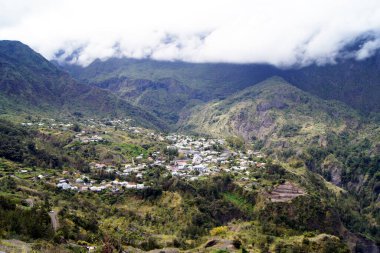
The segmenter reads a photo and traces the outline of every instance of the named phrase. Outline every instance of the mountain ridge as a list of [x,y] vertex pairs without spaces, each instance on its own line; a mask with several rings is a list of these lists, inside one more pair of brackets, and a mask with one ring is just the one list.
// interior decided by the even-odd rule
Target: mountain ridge
[[63,71],[48,61],[39,54],[20,42],[10,41],[0,41],[0,96],[3,101],[3,112],[12,111],[18,111],[31,112],[36,111],[53,114],[63,114],[69,114],[75,112],[80,112],[86,115],[97,115],[100,117],[130,117],[136,120],[136,124],[142,124],[154,128],[167,129],[166,124],[151,114],[140,108],[132,105],[126,101],[105,90],[75,81],[68,73]]
[[[280,116],[273,117],[269,114],[276,113],[281,113],[281,117],[285,119],[285,115],[290,116],[297,112],[299,117],[312,119],[313,115],[307,115],[319,109],[318,113],[322,113],[320,122],[324,122],[332,125],[341,119],[337,117],[338,112],[335,107],[341,109],[339,113],[348,118],[356,118],[356,125],[360,122],[359,114],[342,103],[331,101],[324,101],[303,91],[287,82],[282,77],[273,77],[236,93],[225,99],[211,102],[208,105],[219,112],[215,114],[211,113],[207,105],[195,109],[194,112],[204,113],[202,123],[207,125],[206,118],[211,122],[217,123],[218,117],[223,119],[218,127],[203,126],[205,127],[197,132],[207,132],[207,129],[224,129],[225,133],[232,134],[242,134],[248,140],[254,135],[253,129],[250,128],[242,132],[234,133],[230,131],[233,127],[233,123],[225,118],[231,108],[237,108],[230,112],[230,116],[237,120],[245,115],[248,110],[252,110],[257,117],[251,116],[253,121],[261,117],[262,121],[258,122],[261,128],[267,132],[265,133],[258,129],[258,137],[264,137],[269,129],[274,126],[273,119]],[[187,128],[186,124],[187,119],[183,118],[180,124],[185,123],[180,129]],[[327,108],[324,104],[328,105]]]
[[321,66],[315,64],[303,67],[283,69],[264,64],[239,64],[217,63],[195,63],[158,61],[147,59],[113,58],[103,61],[97,60],[86,67],[66,64],[61,65],[77,79],[95,85],[113,78],[128,78],[132,80],[144,79],[154,81],[164,78],[171,78],[176,80],[191,89],[199,91],[203,96],[203,101],[209,101],[213,99],[222,99],[240,90],[276,75],[282,77],[296,87],[328,100],[339,100],[360,111],[367,114],[380,112],[380,105],[375,98],[380,95],[380,78],[379,74],[380,64],[380,52],[376,52],[373,56],[363,60],[347,59],[341,58],[334,64],[328,64]]

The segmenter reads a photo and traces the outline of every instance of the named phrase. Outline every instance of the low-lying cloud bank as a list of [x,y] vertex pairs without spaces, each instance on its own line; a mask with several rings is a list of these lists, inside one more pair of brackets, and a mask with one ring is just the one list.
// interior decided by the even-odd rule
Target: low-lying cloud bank
[[[29,45],[49,59],[54,59],[86,66],[97,58],[104,59],[112,57],[150,58],[158,60],[177,60],[193,62],[267,63],[280,66],[307,65],[313,63],[321,64],[332,63],[339,57],[353,57],[359,60],[369,57],[380,48],[380,0],[320,0],[316,1],[294,0],[211,0],[207,1],[195,0],[190,1],[166,0],[144,0],[134,1],[112,0],[103,1],[93,0],[11,0],[0,0],[0,38],[19,40]],[[356,46],[355,51],[346,52],[345,49],[360,40],[363,41]]]

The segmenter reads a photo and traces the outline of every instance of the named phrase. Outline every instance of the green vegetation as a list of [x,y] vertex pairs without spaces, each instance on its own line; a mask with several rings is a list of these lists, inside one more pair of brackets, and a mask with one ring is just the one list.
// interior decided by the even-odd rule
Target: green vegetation
[[[326,179],[331,180],[333,176],[331,173],[339,174],[341,180],[340,184],[345,188],[351,191],[354,196],[360,201],[360,209],[368,215],[378,222],[380,220],[378,208],[376,204],[376,200],[378,193],[375,185],[379,183],[378,171],[380,170],[380,156],[376,154],[371,154],[371,144],[369,140],[365,138],[358,141],[353,140],[345,133],[341,133],[338,137],[335,133],[327,136],[327,146],[324,148],[313,146],[306,150],[305,155],[306,165],[311,169],[323,175]],[[348,227],[360,232],[368,234],[375,238],[380,238],[380,231],[378,225],[364,225],[365,222],[351,211],[343,215],[343,219],[346,223]],[[339,170],[329,171],[323,171],[323,162],[328,160],[332,155],[336,160],[337,164],[332,164]],[[367,179],[362,182],[358,182],[358,178],[362,177],[364,174]],[[349,205],[350,201],[347,199],[342,205]],[[353,183],[357,188],[356,189],[352,187]],[[353,210],[349,208],[348,210]]]
[[[33,130],[27,130],[21,126],[17,126],[7,121],[0,120],[0,136],[1,140],[0,147],[0,157],[10,160],[10,161],[22,163],[26,165],[34,167],[57,168],[61,168],[65,165],[70,165],[74,167],[82,165],[84,161],[79,157],[68,157],[66,153],[62,153],[61,146],[58,141],[52,136],[45,135]],[[41,146],[41,142],[45,142],[42,148]]]
[[[348,208],[346,213],[341,213],[345,225],[357,232],[363,233],[372,238],[379,238],[379,208],[376,203],[378,195],[378,179],[375,174],[379,171],[379,157],[376,146],[380,136],[379,129],[375,123],[366,122],[357,112],[339,103],[321,100],[306,93],[290,85],[278,78],[273,78],[235,94],[222,101],[212,102],[197,108],[183,122],[181,129],[218,136],[244,136],[246,143],[252,141],[254,149],[264,151],[272,157],[283,161],[289,164],[291,169],[300,173],[304,173],[304,164],[309,170],[323,175],[325,179],[349,191],[356,200],[358,207]],[[353,201],[351,197],[343,197],[337,201],[347,203],[343,205],[345,210]],[[238,138],[229,137],[229,142],[232,147],[242,146],[241,141],[236,145]],[[357,214],[365,213],[364,217]]]
[[241,210],[246,213],[253,213],[253,207],[252,203],[249,203],[245,198],[233,193],[228,193],[228,192],[224,194],[224,198],[228,201],[230,202],[240,210]]
[[96,61],[84,68],[79,66],[65,65],[64,67],[77,79],[99,87],[107,89],[131,102],[144,108],[172,124],[177,123],[181,116],[193,107],[215,99],[222,99],[273,76],[280,76],[300,89],[325,99],[332,99],[341,101],[365,113],[379,113],[380,105],[377,98],[379,91],[378,82],[379,78],[378,69],[379,64],[375,56],[362,61],[351,60],[347,59],[336,64],[324,66],[310,66],[294,70],[281,70],[269,65],[253,64],[195,64],[180,62],[164,62],[145,59],[141,60],[112,58],[106,61]]
[[[127,246],[147,250],[165,247],[176,247],[185,250],[199,247],[208,240],[211,232],[222,226],[224,233],[212,233],[213,236],[223,236],[227,238],[251,233],[249,228],[241,228],[240,224],[251,221],[260,232],[251,238],[256,240],[260,234],[285,239],[282,232],[272,232],[274,227],[288,231],[292,235],[298,235],[315,228],[303,220],[321,220],[321,216],[318,212],[302,211],[310,215],[301,219],[299,212],[291,221],[283,221],[282,214],[263,199],[263,191],[285,180],[300,181],[280,166],[271,164],[252,173],[252,177],[260,184],[254,188],[243,187],[237,178],[227,174],[223,174],[191,182],[168,175],[164,168],[150,168],[144,175],[144,181],[153,186],[143,190],[124,190],[118,194],[108,191],[98,192],[73,192],[60,190],[52,186],[48,181],[37,179],[37,175],[42,174],[65,178],[64,170],[73,172],[70,161],[62,163],[62,167],[52,166],[51,170],[41,169],[47,165],[41,162],[32,169],[28,169],[30,159],[13,159],[13,155],[1,160],[1,214],[0,227],[3,238],[18,238],[24,240],[43,240],[46,245],[34,246],[41,249],[48,249],[54,242],[67,250],[75,250],[67,242],[73,242],[78,245],[93,245],[119,250]],[[138,139],[139,143],[144,143],[145,148],[132,143],[138,140],[116,131],[107,133],[108,138],[117,142],[78,144],[78,150],[67,144],[68,136],[78,134],[74,131],[65,131],[63,138],[58,130],[50,130],[50,135],[41,134],[48,129],[32,130],[2,120],[1,134],[6,138],[16,138],[14,152],[20,153],[27,158],[35,154],[23,148],[29,146],[28,142],[39,144],[39,138],[45,139],[45,148],[51,147],[50,140],[61,152],[58,160],[66,161],[65,153],[92,160],[94,156],[81,153],[92,147],[95,158],[100,150],[107,149],[115,153],[115,147],[120,147],[116,151],[127,159],[132,156],[149,153],[151,146],[143,133]],[[275,240],[253,246],[251,240],[241,242],[242,248],[253,247],[273,247]],[[53,230],[48,212],[52,209],[56,212],[59,223],[58,231]],[[317,228],[327,233],[335,232],[331,226]],[[318,207],[322,204],[310,202],[307,206]],[[55,148],[46,149],[47,154],[55,153]],[[130,139],[128,143],[120,143],[120,138]],[[18,173],[22,169],[26,169],[29,173]],[[325,214],[325,208],[318,211]],[[31,218],[34,222],[25,222]],[[86,127],[80,126],[86,131]]]
[[[190,181],[171,176],[164,167],[150,167],[144,172],[143,181],[152,187],[140,190],[122,188],[120,192],[104,191],[98,192],[84,191],[77,192],[57,189],[49,180],[38,179],[38,175],[44,175],[48,178],[68,178],[68,174],[74,175],[80,171],[98,182],[116,178],[116,174],[94,172],[83,168],[83,164],[87,164],[95,159],[99,162],[119,156],[120,164],[142,154],[145,161],[156,150],[161,150],[169,144],[153,141],[150,136],[143,132],[135,134],[114,129],[115,124],[88,129],[85,125],[80,125],[81,130],[90,134],[101,133],[108,139],[101,142],[83,143],[72,138],[79,133],[74,128],[63,131],[46,126],[37,129],[18,126],[2,120],[1,135],[19,144],[14,146],[14,151],[29,159],[14,159],[14,155],[4,156],[0,163],[1,185],[1,210],[4,220],[0,220],[2,238],[8,239],[15,238],[32,241],[39,240],[42,244],[33,244],[37,250],[47,250],[55,243],[63,250],[70,251],[81,250],[84,246],[94,245],[99,250],[109,248],[117,251],[129,247],[147,250],[169,247],[175,247],[184,250],[196,250],[206,243],[211,237],[222,238],[231,244],[236,250],[299,249],[307,250],[329,247],[345,252],[347,248],[343,241],[336,236],[342,235],[340,219],[354,221],[353,216],[358,218],[364,229],[368,227],[363,219],[356,210],[348,211],[351,207],[340,202],[355,204],[355,199],[344,196],[338,198],[331,192],[322,179],[311,173],[299,176],[277,164],[269,162],[263,157],[256,160],[267,163],[265,167],[250,169],[249,181],[244,180],[239,174],[222,173],[216,176],[204,177],[200,180]],[[308,194],[285,203],[268,202],[267,194],[286,181],[293,182],[306,190]],[[37,155],[26,148],[32,143],[39,147],[43,138],[45,154],[55,154],[63,164],[49,168],[38,155],[35,159],[40,162],[33,166],[28,162]],[[53,209],[60,224],[55,232],[52,228],[52,221],[48,214]],[[307,244],[302,238],[305,233],[312,233]],[[244,147],[229,142],[233,149],[240,148],[244,153]],[[174,157],[178,156],[178,150],[166,155]],[[28,223],[23,218],[16,220],[18,216],[34,220]],[[208,249],[217,250],[219,243]],[[326,234],[323,240],[317,237],[324,233]],[[132,173],[129,178],[139,181]],[[75,157],[86,160],[81,162],[77,161]],[[75,171],[73,166],[81,164]],[[222,149],[219,143],[217,149]]]
[[[50,223],[50,219],[48,215],[48,207],[44,206],[35,206],[31,208],[27,208],[22,206],[17,206],[12,197],[0,196],[0,233],[1,237],[9,237],[14,236],[19,237],[25,240],[34,239],[51,239],[53,236],[53,231]],[[13,185],[9,185],[9,183],[4,181],[12,179],[3,179],[2,183],[8,184],[8,185],[4,186],[11,190]]]
[[127,117],[133,120],[137,125],[164,130],[168,129],[168,125],[148,112],[131,104],[107,91],[89,86],[75,81],[65,72],[60,69],[27,46],[20,42],[10,41],[0,41],[0,91],[1,113],[15,115],[22,113],[29,115],[36,115],[44,117],[61,115],[63,117],[73,114],[98,118],[104,117],[115,118],[123,118]]
[[[304,212],[297,212],[289,216],[294,218],[292,225],[286,222],[273,220],[269,217],[277,217],[276,211],[265,208],[254,213],[250,203],[249,192],[244,193],[244,190],[234,183],[233,179],[227,175],[190,183],[175,178],[159,177],[155,179],[158,188],[141,191],[127,191],[116,195],[110,192],[98,193],[73,193],[62,191],[51,191],[43,183],[36,185],[34,189],[45,196],[45,200],[40,198],[41,207],[26,208],[17,200],[10,201],[11,196],[25,196],[21,190],[26,181],[18,180],[2,190],[11,194],[1,206],[3,217],[7,217],[1,228],[5,231],[4,238],[11,237],[15,234],[24,236],[24,238],[51,240],[60,244],[66,241],[76,242],[80,245],[105,245],[118,251],[127,245],[145,250],[166,247],[178,247],[184,249],[190,249],[206,242],[210,230],[211,236],[223,236],[227,238],[237,236],[242,238],[241,245],[245,247],[260,249],[267,247],[276,247],[278,240],[286,243],[286,248],[291,249],[298,246],[284,237],[284,231],[293,236],[300,236],[306,231],[310,231],[299,221],[311,219],[315,222],[321,218],[320,214]],[[32,222],[23,222],[37,228],[41,226],[41,230],[31,230],[19,228],[9,217],[16,214],[30,218],[31,214],[40,216]],[[54,234],[51,228],[47,214],[51,205],[57,209],[60,226]],[[331,247],[345,249],[344,244],[332,236]],[[320,231],[327,231],[334,228],[326,221],[324,228],[321,224]],[[315,242],[314,247],[329,240],[324,238],[323,242]],[[310,216],[303,218],[296,217],[303,213]],[[311,203],[306,207],[320,207]],[[274,239],[265,239],[264,244],[259,243],[266,237]],[[263,206],[259,203],[251,202],[257,206]],[[263,173],[269,178],[271,174]],[[11,225],[10,229],[4,224]],[[265,214],[267,218],[260,217]],[[294,206],[296,211],[299,206]],[[301,199],[298,203],[304,203]],[[252,225],[246,226],[247,222]]]
[[[380,165],[379,149],[380,131],[378,122],[337,101],[326,101],[311,95],[275,77],[252,86],[279,71],[269,66],[214,64],[192,64],[176,62],[156,62],[145,60],[111,59],[105,63],[97,61],[86,68],[69,67],[78,79],[95,87],[75,81],[67,74],[21,43],[5,41],[0,44],[0,251],[20,251],[28,249],[38,252],[88,252],[87,247],[94,247],[95,252],[134,252],[168,248],[189,252],[348,252],[353,249],[363,253],[380,243],[379,221]],[[340,98],[364,110],[377,108],[377,103],[360,104],[356,98]],[[175,128],[177,124],[180,132],[193,133],[197,136],[165,135],[162,131]]]

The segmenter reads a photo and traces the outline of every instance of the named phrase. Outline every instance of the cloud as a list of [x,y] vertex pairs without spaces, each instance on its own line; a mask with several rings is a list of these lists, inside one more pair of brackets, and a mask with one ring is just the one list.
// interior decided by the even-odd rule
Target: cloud
[[377,39],[371,40],[363,44],[363,45],[360,50],[357,51],[356,58],[358,60],[362,60],[367,58],[374,54],[376,51],[376,50],[380,48],[380,40],[378,37]]
[[321,0],[317,1],[291,0],[171,0],[47,0],[0,0],[0,38],[18,40],[26,43],[49,59],[68,60],[72,63],[87,65],[97,58],[104,59],[115,57],[150,58],[160,60],[177,60],[193,62],[267,63],[282,66],[332,63],[338,58],[345,47],[365,34],[371,34],[373,39],[365,42],[353,56],[357,59],[363,59],[372,55],[380,46],[380,2],[376,0]]

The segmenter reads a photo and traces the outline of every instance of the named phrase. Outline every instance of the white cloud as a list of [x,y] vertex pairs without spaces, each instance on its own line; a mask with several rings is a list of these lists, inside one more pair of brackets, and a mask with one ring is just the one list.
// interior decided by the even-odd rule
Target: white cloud
[[49,59],[53,59],[59,49],[64,49],[66,53],[59,57],[64,58],[80,48],[79,58],[73,58],[73,63],[87,65],[97,58],[104,59],[114,56],[124,56],[138,58],[150,57],[161,60],[178,60],[198,62],[268,63],[283,66],[302,64],[333,62],[345,46],[364,34],[369,33],[375,37],[373,41],[365,43],[356,56],[357,60],[368,57],[380,47],[380,2],[376,0],[308,0],[182,0],[57,0],[0,0],[0,38],[19,40],[29,45]]
[[365,59],[369,57],[374,54],[375,51],[380,48],[380,39],[375,39],[365,43],[360,50],[358,50],[356,57],[356,59],[361,60]]

